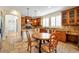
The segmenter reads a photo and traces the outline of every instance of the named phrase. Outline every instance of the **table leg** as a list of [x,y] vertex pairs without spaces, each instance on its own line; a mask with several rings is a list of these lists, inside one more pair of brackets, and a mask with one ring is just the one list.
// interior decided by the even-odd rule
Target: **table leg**
[[39,44],[39,53],[41,53],[41,40],[38,41],[40,41]]

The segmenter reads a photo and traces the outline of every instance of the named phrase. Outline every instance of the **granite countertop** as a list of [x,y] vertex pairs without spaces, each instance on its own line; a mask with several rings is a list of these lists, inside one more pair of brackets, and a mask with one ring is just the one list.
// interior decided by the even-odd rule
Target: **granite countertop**
[[68,32],[68,33],[65,34],[76,35],[78,35],[78,33],[73,32],[75,33],[71,32],[73,33]]
[[78,35],[78,32],[72,32],[65,30],[61,29],[58,31],[65,31],[67,33],[65,34],[74,35]]
[[65,31],[67,33],[65,34],[74,35],[78,35],[78,32],[72,32],[65,30],[61,30],[61,29],[58,31]]

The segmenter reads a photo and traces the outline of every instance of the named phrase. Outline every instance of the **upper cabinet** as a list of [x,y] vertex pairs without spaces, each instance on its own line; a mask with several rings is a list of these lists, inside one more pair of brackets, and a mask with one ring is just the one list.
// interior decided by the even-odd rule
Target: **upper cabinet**
[[77,7],[77,12],[76,10],[77,14],[76,13],[77,16],[77,20],[78,22],[77,23],[79,24],[79,7]]
[[26,20],[24,15],[23,17],[22,15],[21,20],[21,26],[25,25],[26,24],[25,21]]
[[25,20],[26,18],[25,23],[28,24],[26,23],[31,23],[32,21],[32,17],[28,16],[25,16]]
[[33,17],[25,16],[21,16],[21,26],[25,26],[26,24],[31,22],[32,18]]
[[62,25],[79,25],[79,10],[78,12],[79,8],[79,7],[77,7],[63,11],[62,12]]
[[38,27],[36,26],[40,26],[40,24],[41,18],[36,18],[32,20],[32,25]]
[[69,10],[69,25],[71,25],[75,24],[75,9],[73,8]]
[[67,11],[63,11],[62,14],[62,25],[69,25],[69,10],[65,10]]
[[40,26],[41,22],[40,24],[41,21],[41,18],[33,18],[29,16],[21,16],[21,26],[26,26],[27,23],[28,25],[28,23],[32,25],[33,26]]

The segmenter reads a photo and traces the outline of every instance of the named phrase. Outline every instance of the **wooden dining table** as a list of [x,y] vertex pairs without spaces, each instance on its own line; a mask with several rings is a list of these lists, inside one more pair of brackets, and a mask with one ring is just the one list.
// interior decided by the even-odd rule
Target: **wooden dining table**
[[32,37],[37,40],[39,40],[39,53],[41,53],[41,48],[42,40],[50,40],[50,33],[34,33],[36,34],[32,34]]

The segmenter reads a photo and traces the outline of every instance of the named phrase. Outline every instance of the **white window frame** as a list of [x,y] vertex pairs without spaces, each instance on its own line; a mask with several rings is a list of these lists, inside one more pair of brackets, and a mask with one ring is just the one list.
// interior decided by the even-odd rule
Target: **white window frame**
[[44,17],[42,20],[42,26],[46,28],[48,28],[50,26],[49,23],[49,18],[48,17]]
[[[46,28],[52,27],[51,28],[61,28],[62,27],[62,19],[61,19],[61,14],[58,14],[50,17],[43,17],[43,19],[42,19],[42,26]],[[48,20],[48,24],[46,23],[47,21],[45,21],[46,19],[50,19]],[[56,18],[59,17],[59,19]],[[58,23],[60,24],[58,25]],[[47,24],[48,26],[46,26]],[[53,20],[54,19],[54,20]],[[60,19],[60,20],[59,19]],[[45,21],[45,22],[44,22]],[[53,21],[54,21],[54,22]],[[53,23],[53,24],[52,24]],[[49,25],[48,24],[49,24]]]

